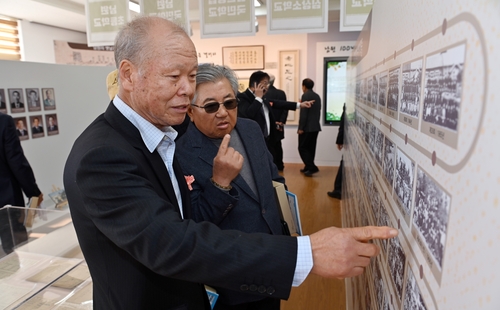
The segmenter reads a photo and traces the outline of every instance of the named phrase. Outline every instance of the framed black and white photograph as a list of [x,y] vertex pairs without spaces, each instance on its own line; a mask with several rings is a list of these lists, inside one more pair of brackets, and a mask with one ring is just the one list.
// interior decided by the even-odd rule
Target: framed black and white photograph
[[423,242],[417,242],[422,248],[422,243],[425,244],[422,249],[428,258],[427,261],[434,262],[430,267],[437,279],[441,279],[440,275],[442,268],[446,242],[447,238],[447,231],[451,202],[451,198],[449,194],[422,169],[420,167],[417,171],[417,179],[415,201],[415,206],[413,214],[413,219],[414,227],[418,231],[412,231],[418,241],[423,237]]
[[27,124],[26,119],[26,117],[17,117],[13,118],[16,128],[16,132],[18,136],[21,141],[30,139],[29,138],[29,133],[26,124]]
[[407,155],[398,148],[397,147],[396,160],[395,170],[394,189],[394,196],[396,203],[406,222],[409,227],[409,220],[411,213],[412,200],[414,176],[415,170],[415,165],[414,161],[410,159]]
[[400,72],[401,70],[399,66],[398,67],[391,69],[389,72],[388,92],[387,97],[387,107],[386,114],[393,118],[397,120],[398,110],[399,95],[400,83]]
[[391,276],[394,284],[395,289],[398,295],[397,301],[399,305],[400,304],[402,296],[405,266],[406,262],[406,255],[398,238],[400,237],[390,238],[389,242],[388,263],[390,271]]
[[362,88],[362,97],[363,103],[367,105],[369,104],[368,97],[368,91],[370,87],[369,88],[368,84],[370,80],[369,78],[365,78],[363,79]]
[[39,89],[37,88],[27,88],[25,89],[27,101],[26,102],[28,109],[29,112],[32,112],[41,111],[41,106],[39,93]]
[[423,60],[419,59],[414,61],[402,64],[402,84],[400,97],[399,116],[399,120],[405,124],[415,129],[418,129],[418,119],[420,112],[420,103],[422,79],[422,68]]
[[388,71],[384,71],[379,74],[379,81],[378,86],[379,84],[378,94],[378,98],[377,103],[378,111],[385,113],[386,102],[387,98],[388,78]]
[[461,44],[450,47],[427,56],[425,67],[425,82],[423,99],[422,132],[423,132],[441,141],[451,147],[457,148],[458,138],[458,129],[460,117],[460,111],[462,96],[462,83],[466,51],[466,43],[459,43]]
[[380,167],[382,167],[382,162],[384,147],[383,149],[384,143],[384,136],[382,132],[374,125],[373,126],[375,129],[375,134],[374,139],[375,139],[374,143],[372,143],[373,147],[372,151],[374,155],[375,159],[379,166]]
[[26,111],[25,106],[23,94],[23,89],[21,88],[11,88],[13,89],[8,89],[9,97],[9,101],[11,109],[11,113],[22,113]]
[[[384,204],[380,209],[380,211],[378,219],[377,226],[388,226],[392,227],[392,224],[388,213]],[[388,240],[386,239],[382,239],[384,240],[381,240],[382,247],[381,248],[381,252],[385,255],[387,255],[388,244]]]
[[380,269],[380,264],[378,259],[375,259],[375,269],[373,274],[374,288],[375,286],[376,302],[377,306],[376,309],[383,309],[384,302],[385,296],[385,289],[386,291],[385,285]]
[[369,193],[370,201],[374,217],[374,223],[378,223],[377,222],[379,216],[381,204],[381,199],[378,188],[375,182],[373,182],[371,188],[370,186]]
[[372,90],[371,99],[372,107],[376,108],[378,99],[379,83],[379,79],[377,74],[376,74],[372,76]]
[[36,115],[34,116],[30,116],[30,120],[31,128],[32,138],[37,138],[44,137],[45,135],[43,123],[43,119],[42,115]]
[[372,96],[373,82],[373,78],[371,77],[367,77],[366,80],[367,81],[366,88],[366,104],[369,105],[371,104],[372,100]]
[[45,119],[47,134],[48,136],[55,135],[59,134],[59,129],[57,117],[57,114],[47,114],[45,115]]
[[1,112],[5,114],[7,113],[7,106],[5,94],[5,90],[4,89],[0,89],[0,112]]
[[404,300],[403,305],[403,309],[422,310],[428,310],[423,299],[415,277],[411,268],[407,268],[407,276],[405,288]]
[[388,183],[391,190],[393,186],[394,172],[396,153],[396,149],[395,145],[389,138],[385,137],[384,149],[383,170],[384,175],[386,180]]
[[56,109],[55,92],[54,88],[42,88],[42,92],[43,104],[44,110],[54,110]]
[[356,80],[355,91],[355,97],[358,101],[361,97],[361,88],[362,80],[358,79]]

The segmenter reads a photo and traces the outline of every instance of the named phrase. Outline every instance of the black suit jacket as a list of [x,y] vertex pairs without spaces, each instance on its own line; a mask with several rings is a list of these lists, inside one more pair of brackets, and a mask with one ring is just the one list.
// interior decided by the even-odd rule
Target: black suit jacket
[[[19,107],[17,108],[24,108],[24,103],[20,102],[19,103]],[[15,103],[11,103],[11,107],[12,109],[16,109],[16,105]]]
[[12,117],[6,114],[0,113],[0,136],[2,140],[0,155],[0,208],[7,204],[15,206],[25,206],[25,201],[23,196],[23,192],[29,197],[39,196],[41,193],[36,183],[33,171],[24,155]]
[[[264,115],[261,111],[262,103],[255,99],[255,95],[248,89],[242,93],[238,93],[237,98],[239,103],[238,108],[238,116],[240,117],[252,119],[258,123],[263,133],[265,129],[266,123]],[[269,111],[270,125],[269,139],[276,139],[277,136],[277,132],[275,124],[275,119],[270,105],[268,100],[263,100],[264,104],[268,107]],[[273,108],[288,110],[296,110],[297,106],[297,102],[290,102],[279,100],[273,100]]]
[[302,102],[307,101],[314,100],[314,102],[310,108],[306,109],[300,109],[300,115],[298,129],[307,132],[316,132],[321,131],[320,121],[321,103],[321,99],[318,94],[311,90],[306,90],[302,96],[301,99]]
[[139,132],[111,103],[106,112],[95,120],[76,141],[66,163],[64,174],[64,183],[76,232],[93,280],[94,309],[210,309],[203,286],[199,283],[280,298],[287,298],[290,292],[296,260],[297,244],[293,237],[271,236],[265,234],[251,235],[235,231],[223,231],[209,222],[196,223],[190,219],[190,199],[185,179],[175,157],[173,166],[182,193],[184,220],[180,216],[174,190],[164,163],[156,150],[151,154],[146,147]]
[[[287,100],[285,92],[271,85],[268,90],[263,97],[266,101],[272,102],[276,100],[286,101]],[[288,110],[276,108],[273,104],[272,111],[275,121],[285,124],[288,116]],[[284,130],[280,131],[276,129],[276,138],[281,140],[284,139]],[[270,125],[273,126],[273,124]]]

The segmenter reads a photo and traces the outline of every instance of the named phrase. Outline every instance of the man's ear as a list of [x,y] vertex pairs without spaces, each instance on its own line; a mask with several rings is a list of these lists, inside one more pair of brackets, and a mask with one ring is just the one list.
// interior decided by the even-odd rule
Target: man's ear
[[128,60],[122,60],[119,66],[118,73],[119,83],[120,87],[130,92],[133,90],[134,78],[134,74],[138,73],[137,72],[137,67]]

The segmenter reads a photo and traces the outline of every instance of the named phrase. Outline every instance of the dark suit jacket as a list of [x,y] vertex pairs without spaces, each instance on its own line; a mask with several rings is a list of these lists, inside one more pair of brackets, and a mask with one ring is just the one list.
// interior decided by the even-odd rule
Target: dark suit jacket
[[[24,103],[20,102],[19,103],[19,107],[17,108],[24,108]],[[11,103],[11,107],[12,109],[16,109],[16,105],[15,103]]]
[[[264,115],[261,111],[262,103],[255,99],[255,95],[248,89],[242,93],[238,93],[237,98],[239,103],[238,108],[238,115],[239,117],[252,119],[258,123],[263,133],[265,129],[266,123]],[[269,108],[270,126],[269,138],[276,139],[277,133],[274,116],[272,112],[271,107],[268,100],[263,100],[265,105]],[[273,100],[273,107],[279,109],[292,110],[296,110],[297,106],[296,102],[290,102],[279,100]]]
[[[275,199],[275,195],[272,180],[284,183],[284,178],[280,176],[260,132],[259,126],[254,122],[248,119],[238,118],[234,131],[237,131],[244,146],[247,155],[245,160],[249,162],[257,188],[258,197],[252,190],[240,174],[231,182],[232,190],[226,193],[214,186],[210,180],[213,170],[213,160],[218,151],[218,147],[191,123],[183,137],[178,140],[176,153],[181,165],[184,175],[194,175],[195,181],[192,185],[191,197],[193,213],[193,219],[198,222],[207,221],[214,223],[223,229],[234,229],[249,233],[258,232],[281,235],[282,231],[279,212]],[[220,295],[220,300],[226,304],[238,304],[263,299],[263,296],[255,296],[217,288]]]
[[0,101],[0,109],[6,109],[6,103],[2,101]]
[[[196,223],[190,219],[190,199],[186,183],[179,165],[175,159],[173,165],[182,195],[184,216],[186,220],[181,219],[173,187],[163,161],[157,151],[150,153],[144,143],[138,130],[111,103],[106,112],[95,120],[76,141],[66,163],[64,174],[64,183],[76,232],[93,280],[94,309],[209,309],[208,301],[203,287],[200,283],[286,299],[289,295],[295,267],[297,244],[294,238],[282,236],[250,235],[235,231],[222,231],[210,222]],[[248,289],[254,285],[260,288],[254,292]]]
[[[271,85],[268,90],[265,94],[263,99],[272,102],[276,100],[286,101],[287,100],[285,92]],[[288,116],[288,110],[283,109],[279,109],[273,106],[272,111],[275,121],[285,124]],[[280,131],[276,129],[276,138],[281,140],[284,139],[284,130]],[[273,124],[270,125],[273,126]]]
[[23,196],[23,192],[29,197],[39,196],[41,193],[36,183],[33,171],[24,155],[12,117],[6,114],[0,113],[0,136],[2,140],[0,155],[0,208],[7,204],[15,206],[25,206],[25,201]]
[[18,136],[23,136],[28,135],[28,131],[25,129],[21,130],[17,129],[16,130]]
[[338,134],[336,140],[336,144],[341,145],[343,145],[344,135],[345,114],[346,107],[344,102],[343,111],[340,120],[339,129]]
[[316,132],[321,131],[320,120],[321,104],[321,100],[318,94],[311,90],[306,90],[306,92],[302,95],[301,100],[302,102],[305,101],[315,100],[311,107],[307,109],[300,109],[300,115],[298,129],[307,132]]
[[34,134],[39,133],[43,133],[44,131],[42,126],[38,126],[36,127],[32,127],[32,133]]

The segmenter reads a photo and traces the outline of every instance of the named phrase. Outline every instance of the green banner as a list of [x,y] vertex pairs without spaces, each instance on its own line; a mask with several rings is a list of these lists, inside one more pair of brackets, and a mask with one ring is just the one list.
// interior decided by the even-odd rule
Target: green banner
[[323,4],[323,0],[307,0],[303,1],[271,1],[272,7],[271,6],[273,20],[275,18],[292,18],[315,17],[322,17],[324,11]]
[[88,23],[91,33],[95,34],[98,33],[103,33],[116,32],[128,22],[128,13],[129,9],[127,0],[95,0],[88,2]]
[[252,13],[253,0],[203,0],[204,2],[203,10],[204,22],[206,25],[211,24],[216,24],[249,21],[252,17],[251,11]]
[[347,15],[356,15],[360,14],[363,15],[368,15],[370,12],[372,8],[373,4],[373,0],[345,0],[345,11]]
[[186,21],[187,17],[186,10],[186,0],[141,0],[141,12],[145,15],[154,16],[158,16],[175,22],[184,25]]

